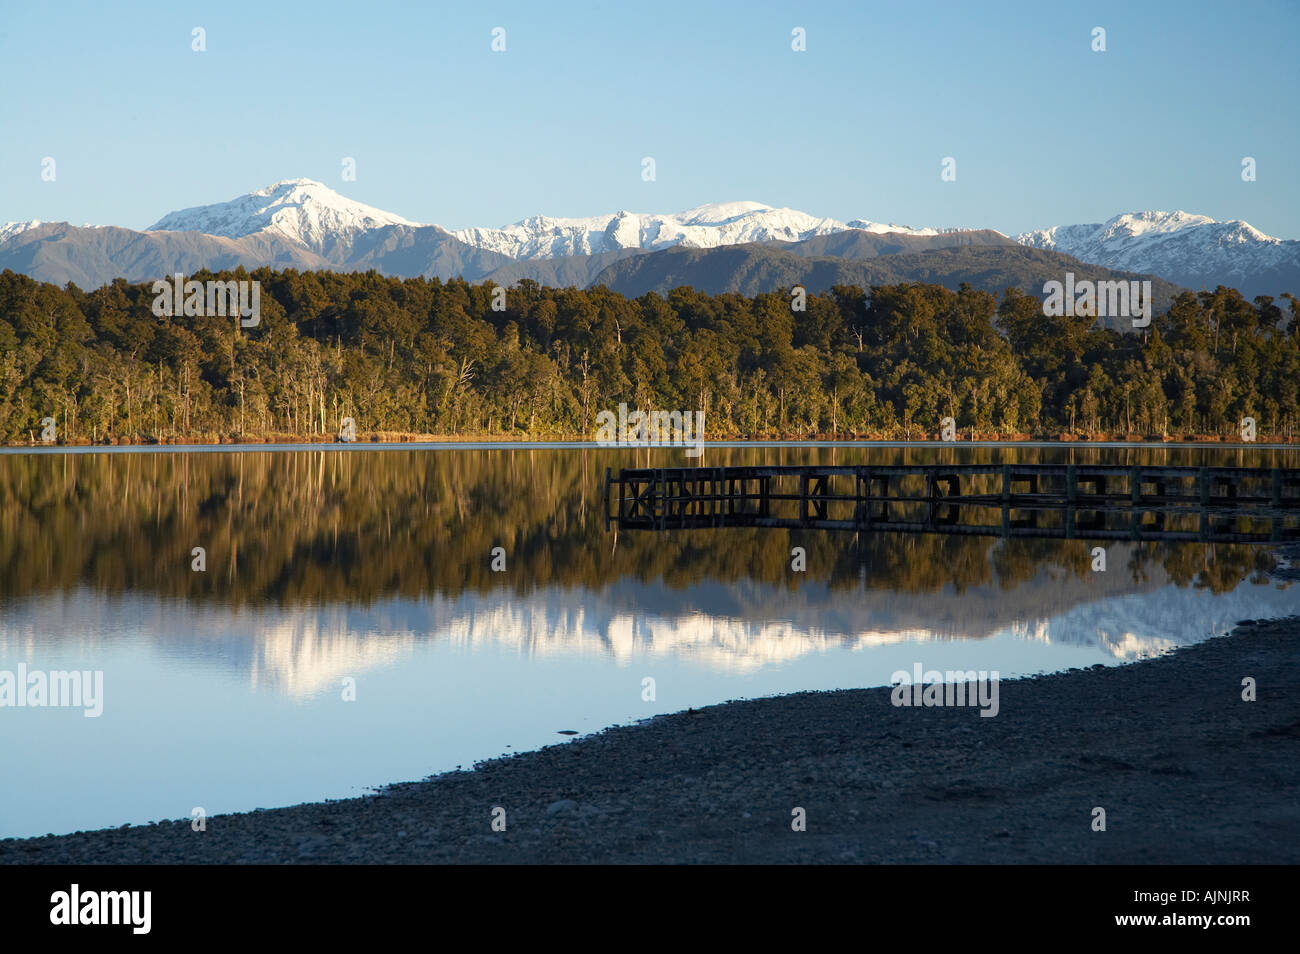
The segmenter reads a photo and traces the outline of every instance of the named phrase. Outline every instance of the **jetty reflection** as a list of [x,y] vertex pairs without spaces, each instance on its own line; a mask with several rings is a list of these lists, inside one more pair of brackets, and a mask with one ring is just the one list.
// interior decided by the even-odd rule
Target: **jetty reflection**
[[1012,464],[899,466],[790,466],[639,468],[606,471],[604,490],[606,529],[653,530],[753,527],[1048,538],[1181,542],[1271,543],[1300,540],[1300,469],[1276,468]]

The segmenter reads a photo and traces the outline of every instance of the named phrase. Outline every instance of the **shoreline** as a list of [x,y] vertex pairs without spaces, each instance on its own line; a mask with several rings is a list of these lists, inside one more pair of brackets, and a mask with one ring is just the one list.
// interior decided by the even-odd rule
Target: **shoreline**
[[[383,450],[535,450],[539,449],[626,450],[679,450],[696,445],[643,442],[610,444],[574,439],[537,440],[492,438],[423,438],[418,440],[336,441],[267,441],[190,443],[70,444],[0,444],[0,455],[47,454],[250,453],[312,451],[353,452]],[[700,440],[699,445],[705,449],[790,448],[961,448],[1159,449],[1300,450],[1300,440],[1247,442],[1219,440],[1170,441],[989,439],[946,441],[938,439],[899,440],[881,439],[830,440],[808,439],[740,439]]]
[[[0,842],[0,864],[371,863],[955,863],[1292,864],[1300,861],[1300,683],[1300,617],[1240,623],[1233,632],[1154,659],[1001,682],[999,715],[984,719],[977,707],[895,708],[889,687],[804,693],[733,702],[658,717],[426,779],[386,786],[377,795],[207,818],[207,831],[193,832],[188,820]],[[791,831],[793,808],[806,809],[807,831]],[[1242,701],[1242,679],[1256,679],[1257,702]],[[1094,807],[1106,808],[1107,831],[1092,831]],[[506,831],[492,831],[492,811],[506,808]]]

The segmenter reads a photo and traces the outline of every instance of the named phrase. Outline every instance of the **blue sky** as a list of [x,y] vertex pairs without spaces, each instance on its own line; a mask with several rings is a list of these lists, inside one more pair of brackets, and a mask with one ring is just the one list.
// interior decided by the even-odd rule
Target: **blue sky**
[[[534,214],[591,215],[615,211],[671,212],[710,202],[750,199],[822,215],[916,225],[993,227],[1009,233],[1058,224],[1102,221],[1122,211],[1180,208],[1220,218],[1240,218],[1279,238],[1300,238],[1300,133],[1298,127],[1300,5],[1294,2],[946,3],[710,3],[334,3],[222,3],[9,3],[0,19],[5,98],[0,115],[0,222],[34,218],[143,228],[175,208],[221,201],[288,177],[313,177],[362,202],[444,227],[497,226]],[[941,159],[957,158],[957,181],[940,181]],[[1257,159],[1257,181],[1241,181],[1243,156]],[[356,158],[356,182],[341,181],[342,157]],[[491,30],[506,28],[506,52],[491,52]],[[1107,52],[1090,49],[1094,26],[1106,28]],[[807,51],[791,51],[791,29],[806,29]],[[191,51],[193,27],[205,28],[207,52]],[[656,182],[640,177],[645,155],[656,158]],[[41,161],[55,158],[57,180],[41,181]]]

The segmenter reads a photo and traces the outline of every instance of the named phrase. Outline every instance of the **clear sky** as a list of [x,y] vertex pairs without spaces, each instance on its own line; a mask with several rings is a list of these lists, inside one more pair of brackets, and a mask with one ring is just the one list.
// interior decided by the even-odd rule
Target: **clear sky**
[[[833,217],[915,225],[993,227],[1009,233],[1059,224],[1102,221],[1122,211],[1179,208],[1223,219],[1242,218],[1271,235],[1300,239],[1299,6],[1294,0],[1219,2],[744,2],[542,3],[243,2],[38,3],[4,0],[0,29],[4,98],[0,118],[0,222],[37,219],[145,228],[172,209],[226,200],[287,177],[317,178],[348,196],[418,221],[451,227],[498,226],[534,214],[581,216],[617,211],[671,212],[710,202],[749,199]],[[940,181],[941,160],[956,158],[956,182]],[[1257,181],[1241,181],[1244,156],[1257,159]],[[506,52],[491,51],[491,30],[505,27]],[[1106,28],[1106,53],[1090,49],[1095,26]],[[341,180],[343,157],[356,159],[356,182]],[[657,180],[643,182],[641,160],[655,157]],[[790,49],[795,26],[806,29],[806,52]],[[206,30],[206,53],[191,50],[194,27]],[[43,158],[55,158],[56,181],[41,181]]]

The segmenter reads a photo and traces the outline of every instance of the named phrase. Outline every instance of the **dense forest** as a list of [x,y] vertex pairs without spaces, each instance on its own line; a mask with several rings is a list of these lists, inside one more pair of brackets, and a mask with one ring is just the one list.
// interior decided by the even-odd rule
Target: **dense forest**
[[10,271],[0,272],[0,442],[40,440],[42,419],[54,417],[60,442],[329,439],[350,416],[362,441],[376,434],[591,439],[597,413],[625,403],[634,408],[706,411],[706,437],[918,437],[935,434],[946,415],[968,436],[1138,435],[1152,437],[1236,434],[1243,416],[1255,417],[1261,436],[1292,437],[1300,420],[1300,300],[1245,299],[1232,289],[1182,294],[1142,332],[1097,328],[1089,317],[1045,318],[1039,299],[1010,288],[1002,295],[913,283],[862,288],[837,286],[794,311],[789,289],[754,296],[708,295],[686,288],[629,299],[603,287],[550,289],[524,279],[504,292],[504,310],[493,310],[495,285],[431,279],[396,279],[375,273],[239,271],[188,275],[198,281],[254,279],[261,283],[261,324],[243,329],[231,318],[155,317],[150,285],[117,281],[93,291],[41,283]]

